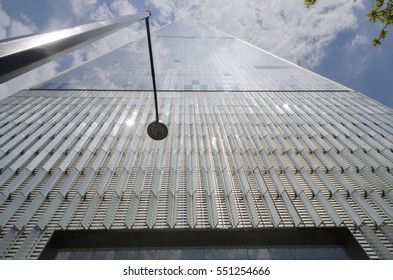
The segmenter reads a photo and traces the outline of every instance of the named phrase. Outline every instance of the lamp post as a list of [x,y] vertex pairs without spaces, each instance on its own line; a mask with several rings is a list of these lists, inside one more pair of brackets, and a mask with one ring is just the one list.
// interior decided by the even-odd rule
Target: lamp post
[[158,106],[157,94],[155,78],[155,73],[154,69],[153,56],[151,40],[149,24],[149,17],[145,17],[147,36],[149,49],[149,53],[151,70],[152,79],[154,95],[155,106],[156,120],[149,124],[147,130],[148,135],[153,139],[156,140],[162,140],[166,138],[168,134],[168,130],[167,126],[163,123],[159,121]]
[[0,40],[0,84],[8,81],[74,50],[95,41],[138,21],[145,19],[147,32],[151,70],[153,85],[155,106],[156,120],[150,124],[147,129],[148,135],[155,140],[162,140],[167,136],[168,132],[167,126],[159,121],[157,97],[153,59],[149,23],[150,11],[143,13],[125,16],[104,20],[63,29],[56,31],[38,34],[27,35],[4,40]]

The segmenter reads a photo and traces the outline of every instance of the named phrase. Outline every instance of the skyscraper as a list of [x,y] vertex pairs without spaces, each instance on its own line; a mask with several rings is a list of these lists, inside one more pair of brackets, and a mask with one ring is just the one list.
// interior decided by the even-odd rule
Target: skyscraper
[[161,120],[169,126],[169,136],[160,142],[147,137],[146,127],[155,118],[147,43],[144,38],[69,71],[31,89],[19,92],[0,102],[0,257],[5,258],[113,258],[229,258],[304,259],[354,258],[391,259],[393,251],[393,173],[393,111],[363,95],[201,23],[184,19],[161,28],[152,34]]

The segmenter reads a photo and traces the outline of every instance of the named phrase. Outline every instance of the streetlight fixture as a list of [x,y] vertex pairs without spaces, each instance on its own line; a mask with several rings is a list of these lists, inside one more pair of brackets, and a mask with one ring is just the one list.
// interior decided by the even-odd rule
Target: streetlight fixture
[[138,21],[145,19],[147,32],[151,70],[153,85],[155,106],[156,120],[150,124],[147,129],[148,135],[155,140],[163,140],[168,134],[168,129],[166,125],[160,122],[158,112],[157,92],[156,87],[153,58],[150,34],[149,21],[150,11],[144,13],[119,17],[67,28],[52,32],[22,36],[3,40],[0,40],[0,84],[12,79],[40,66],[76,49],[86,45]]
[[[154,95],[155,106],[156,120],[149,124],[147,130],[148,135],[153,139],[156,140],[162,140],[166,138],[168,134],[168,129],[166,125],[159,120],[158,107],[157,92],[156,88],[155,75],[153,59],[153,54],[152,49],[150,32],[149,23],[149,17],[146,17],[145,19],[149,50],[150,63],[153,87]],[[149,10],[147,12],[150,14]]]

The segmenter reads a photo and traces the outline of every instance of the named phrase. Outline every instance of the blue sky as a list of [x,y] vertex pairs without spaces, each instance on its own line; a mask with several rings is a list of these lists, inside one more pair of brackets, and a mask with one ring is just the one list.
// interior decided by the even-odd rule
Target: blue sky
[[[192,16],[210,25],[311,70],[373,98],[393,109],[393,81],[392,77],[393,55],[393,34],[386,39],[381,47],[375,48],[371,46],[372,38],[378,34],[378,25],[371,24],[364,18],[371,1],[359,0],[355,3],[351,0],[336,0],[322,1],[313,9],[306,9],[303,5],[303,0],[275,0],[239,0],[235,1],[225,0],[145,0],[50,0],[0,0],[0,39],[36,32],[42,32],[115,16],[150,10],[153,15],[151,19],[153,29],[185,16]],[[141,26],[135,26],[64,57],[23,76],[0,86],[0,99],[18,90],[44,81],[69,67],[75,66],[143,35]]]

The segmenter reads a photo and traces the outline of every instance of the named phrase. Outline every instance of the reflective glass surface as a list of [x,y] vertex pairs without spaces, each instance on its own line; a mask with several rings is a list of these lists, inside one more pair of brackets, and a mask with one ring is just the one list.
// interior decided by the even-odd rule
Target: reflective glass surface
[[[171,24],[152,33],[152,38],[157,88],[159,90],[261,90],[332,90],[347,89],[342,86],[270,54],[231,36],[189,19],[184,19]],[[125,90],[152,90],[152,84],[147,42],[147,38],[142,38],[119,49],[58,76],[36,87],[43,89],[102,89]]]

